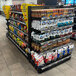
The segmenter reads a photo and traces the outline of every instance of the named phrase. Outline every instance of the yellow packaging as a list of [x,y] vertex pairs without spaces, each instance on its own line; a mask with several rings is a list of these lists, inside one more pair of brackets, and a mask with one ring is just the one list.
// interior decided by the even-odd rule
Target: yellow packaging
[[6,17],[6,19],[9,19],[10,17],[10,13],[9,15],[10,11],[10,6],[4,5],[3,8],[4,13]]

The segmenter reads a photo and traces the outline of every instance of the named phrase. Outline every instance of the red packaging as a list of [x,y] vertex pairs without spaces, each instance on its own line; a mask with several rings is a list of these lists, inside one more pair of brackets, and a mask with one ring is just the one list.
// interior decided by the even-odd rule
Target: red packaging
[[52,52],[50,53],[51,52],[47,53],[45,60],[45,63],[47,63],[52,60]]
[[54,50],[52,54],[52,61],[56,61],[57,57],[57,50]]

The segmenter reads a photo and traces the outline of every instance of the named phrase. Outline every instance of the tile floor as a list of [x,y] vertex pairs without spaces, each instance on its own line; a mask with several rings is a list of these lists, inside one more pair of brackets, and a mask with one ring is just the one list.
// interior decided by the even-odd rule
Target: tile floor
[[[4,17],[0,16],[0,76],[76,76],[76,51],[74,47],[74,49],[71,60],[68,61],[52,69],[41,74],[38,74],[31,64],[29,63],[27,59],[23,56],[21,52],[19,52],[19,51],[6,37],[6,31],[7,33],[6,26],[6,21]],[[75,48],[76,46],[76,41],[72,41],[74,40],[71,41],[75,44]]]

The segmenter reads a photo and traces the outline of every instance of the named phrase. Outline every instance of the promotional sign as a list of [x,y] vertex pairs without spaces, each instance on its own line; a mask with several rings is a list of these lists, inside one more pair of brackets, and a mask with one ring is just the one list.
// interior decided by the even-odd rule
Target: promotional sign
[[23,3],[21,6],[21,8],[23,15],[25,22],[25,23],[28,29],[28,6],[38,6],[40,5],[30,4]]
[[9,19],[10,18],[9,14],[10,10],[10,6],[4,5],[3,8],[4,13],[6,17],[6,19]]

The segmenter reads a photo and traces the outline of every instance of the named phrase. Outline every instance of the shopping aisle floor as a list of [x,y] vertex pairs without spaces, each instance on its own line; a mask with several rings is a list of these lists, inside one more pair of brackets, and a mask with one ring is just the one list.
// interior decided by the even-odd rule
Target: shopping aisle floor
[[[31,64],[29,63],[27,59],[23,56],[21,52],[19,52],[19,50],[12,44],[13,43],[9,41],[6,37],[6,31],[7,33],[6,26],[6,21],[4,17],[2,16],[0,16],[0,76],[76,76],[76,52],[74,47],[74,49],[71,60],[68,61],[52,69],[41,74],[38,74]],[[76,41],[72,41],[75,45],[76,48]]]

